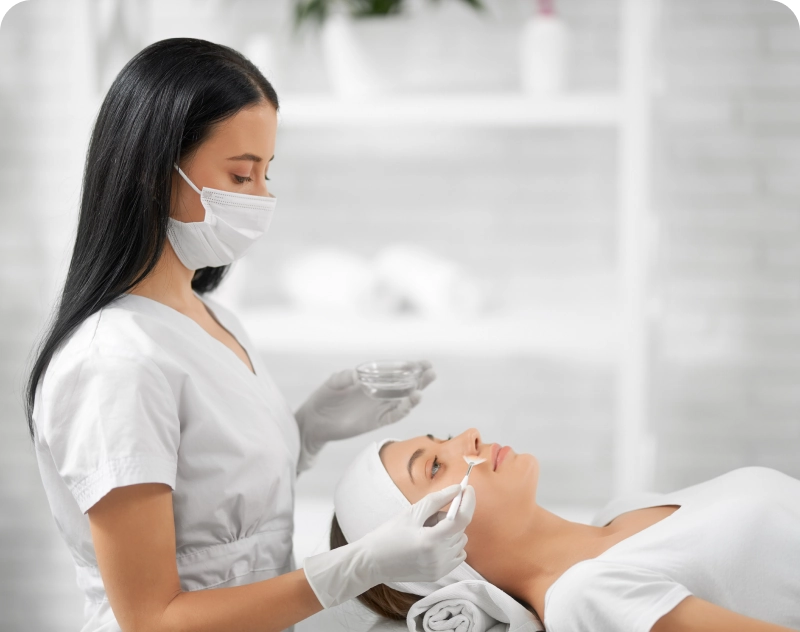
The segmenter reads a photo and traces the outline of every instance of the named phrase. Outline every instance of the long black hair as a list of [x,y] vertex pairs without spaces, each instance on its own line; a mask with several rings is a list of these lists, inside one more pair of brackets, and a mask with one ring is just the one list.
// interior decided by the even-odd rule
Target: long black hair
[[[154,269],[162,253],[167,232],[175,161],[191,156],[213,130],[213,126],[250,106],[268,101],[277,111],[278,99],[274,88],[253,63],[227,46],[196,38],[169,38],[153,43],[136,54],[117,75],[102,103],[92,131],[83,172],[79,218],[73,251],[63,290],[36,349],[26,387],[25,408],[31,439],[36,438],[32,415],[37,385],[57,349],[87,317],[98,311],[137,284]],[[217,288],[229,266],[196,269],[191,287],[201,294]]]

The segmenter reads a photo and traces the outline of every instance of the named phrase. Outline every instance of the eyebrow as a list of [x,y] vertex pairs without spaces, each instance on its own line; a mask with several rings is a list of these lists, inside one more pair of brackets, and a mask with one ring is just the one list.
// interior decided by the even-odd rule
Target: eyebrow
[[[417,459],[424,454],[425,451],[424,448],[419,448],[412,454],[408,462],[407,468],[410,478],[413,484],[414,480],[412,470],[414,464]],[[433,441],[434,439],[433,435],[429,434],[428,433],[427,437]]]
[[[239,156],[231,157],[227,159],[229,160],[248,161],[261,162],[263,158],[250,153],[246,153]],[[271,162],[275,157],[274,155],[270,159]]]

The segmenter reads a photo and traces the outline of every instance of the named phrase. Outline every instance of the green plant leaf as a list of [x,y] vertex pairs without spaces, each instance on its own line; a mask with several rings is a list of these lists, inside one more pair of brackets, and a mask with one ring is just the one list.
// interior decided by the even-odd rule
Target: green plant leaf
[[[356,18],[372,16],[388,16],[402,14],[404,6],[404,0],[344,0],[349,10],[350,15]],[[302,25],[308,22],[316,22],[318,26],[322,25],[328,17],[330,7],[335,0],[296,0],[294,14],[294,31],[297,32]],[[477,10],[485,10],[485,5],[479,0],[461,0]],[[439,4],[442,0],[429,0]]]
[[328,17],[330,0],[298,0],[295,5],[294,16],[294,31],[297,32],[302,25],[310,21],[315,22],[320,27]]
[[351,14],[355,17],[386,15],[402,14],[403,0],[348,0],[351,7]]
[[[461,0],[472,7],[477,10],[485,10],[486,6],[482,4],[480,0]],[[430,0],[432,3],[439,4],[441,3],[441,0]]]

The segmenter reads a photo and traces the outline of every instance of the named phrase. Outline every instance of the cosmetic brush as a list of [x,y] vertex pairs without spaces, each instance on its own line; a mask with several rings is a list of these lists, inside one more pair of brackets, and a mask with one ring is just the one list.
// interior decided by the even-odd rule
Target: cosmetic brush
[[468,465],[467,473],[460,483],[460,489],[457,496],[454,499],[447,513],[446,519],[450,520],[454,520],[462,499],[463,492],[467,487],[469,476],[474,465],[478,465],[486,461],[480,458],[471,459],[465,455],[464,458]]

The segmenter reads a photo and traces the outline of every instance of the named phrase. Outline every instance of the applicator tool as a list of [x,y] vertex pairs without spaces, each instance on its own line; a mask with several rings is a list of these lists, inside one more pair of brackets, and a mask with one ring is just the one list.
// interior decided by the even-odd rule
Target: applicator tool
[[463,458],[467,463],[469,467],[465,476],[460,483],[460,490],[458,494],[452,502],[446,517],[447,520],[454,520],[462,499],[463,493],[467,486],[469,477],[473,466],[483,463],[487,459],[471,459],[465,455]]

